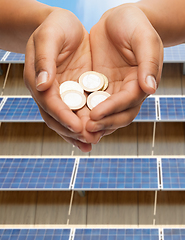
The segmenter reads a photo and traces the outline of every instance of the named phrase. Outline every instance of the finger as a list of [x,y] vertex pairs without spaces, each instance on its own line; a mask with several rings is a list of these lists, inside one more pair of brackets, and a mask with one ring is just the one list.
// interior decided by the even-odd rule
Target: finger
[[[80,118],[63,102],[59,94],[55,88],[54,83],[48,90],[41,93],[42,92],[37,92],[33,94],[32,94],[40,109],[41,109],[45,112],[60,124],[64,127],[71,131],[75,133],[79,133],[82,132],[83,127]],[[50,127],[53,125],[49,123]]]
[[86,107],[84,107],[84,108],[78,111],[77,112],[77,116],[81,119],[83,126],[82,137],[79,137],[78,140],[79,140],[86,143],[90,143],[97,144],[100,140],[103,134],[102,132],[91,133],[86,130],[86,125],[89,120],[90,120],[89,113],[90,115],[90,110]]
[[56,75],[56,66],[57,58],[61,50],[62,46],[64,42],[64,34],[60,30],[60,34],[56,31],[55,26],[49,25],[48,27],[45,23],[38,31],[33,36],[34,45],[35,49],[35,61],[36,83],[36,87],[38,91],[44,91],[50,87],[55,79]]
[[[141,30],[136,30],[133,38],[132,39],[131,44],[133,51],[135,55],[138,66],[138,78],[139,84],[143,91],[148,94],[152,94],[155,93],[160,81],[163,63],[163,47],[162,42],[160,38],[157,33],[149,22],[147,20],[147,22],[143,31],[143,27],[142,29],[142,33],[140,32]],[[142,34],[142,38],[141,35]]]
[[61,136],[66,142],[70,143],[75,146],[79,148],[82,152],[90,152],[92,149],[92,145],[89,143],[84,143],[77,140],[72,139],[72,138]]
[[129,80],[126,78],[123,83],[123,85],[120,91],[112,95],[104,101],[96,106],[96,107],[91,110],[90,116],[91,120],[97,121],[109,115],[110,115],[121,112],[134,107],[141,104],[146,95],[141,89],[139,86],[137,79],[137,75],[134,73],[133,75],[129,75]]
[[38,106],[45,112],[52,117],[63,126],[74,132],[78,133],[82,131],[82,124],[80,120],[68,107],[62,100],[59,93],[59,86],[56,80],[47,91],[40,92],[35,89],[35,85],[34,64],[34,48],[31,42],[27,45],[26,57],[25,58],[24,79],[25,83],[32,95]]
[[59,135],[66,141],[77,147],[83,152],[90,152],[92,148],[91,143],[85,143],[80,141],[80,139],[83,139],[83,136],[80,134],[75,134],[67,129],[63,127],[51,117],[41,109],[41,114],[48,127],[55,131],[58,135]]
[[137,115],[139,113],[140,107],[141,106],[136,106],[136,107],[129,109],[123,112],[114,114],[104,118],[98,121],[95,121],[89,120],[86,126],[87,131],[91,132],[104,131],[105,131],[104,135],[105,135],[112,132],[121,127],[124,127],[130,124]]
[[49,115],[44,111],[40,107],[40,111],[41,115],[47,126],[58,134],[65,137],[69,137],[77,140],[83,139],[83,137],[81,133],[75,133],[72,131],[71,131],[65,127],[63,126]]

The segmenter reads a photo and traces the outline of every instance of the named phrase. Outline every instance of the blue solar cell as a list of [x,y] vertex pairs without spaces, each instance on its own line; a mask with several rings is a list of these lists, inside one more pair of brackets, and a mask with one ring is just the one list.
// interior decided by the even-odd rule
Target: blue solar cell
[[134,120],[134,121],[138,122],[139,121],[156,121],[157,117],[156,116],[156,109],[155,98],[153,97],[152,97],[145,99],[145,100],[142,105],[139,113]]
[[174,62],[184,63],[185,61],[185,44],[179,44],[181,45],[177,45],[172,47],[164,48],[164,62],[167,63],[171,62],[174,63],[172,62],[176,63]]
[[3,240],[52,240],[69,240],[71,231],[70,229],[0,229],[0,239]]
[[134,240],[159,240],[159,230],[157,229],[76,229],[75,232],[74,240],[83,240],[81,239],[88,240]]
[[184,176],[185,170],[185,159],[183,158],[162,158],[161,160],[162,166],[161,173],[163,185],[163,189],[184,190],[185,188],[185,174]]
[[8,190],[15,189],[23,190],[26,189],[54,189],[69,190],[74,166],[75,158],[0,158],[0,190],[10,189]]
[[99,189],[110,190],[110,189],[114,190],[118,189],[122,190],[133,189],[139,189],[141,190],[146,189],[150,190],[151,189],[158,189],[158,177],[157,158],[80,158],[80,160],[75,180],[74,189],[77,190],[94,190]]
[[177,228],[173,229],[173,228],[171,229],[163,229],[163,232],[164,240],[184,240],[185,238],[185,229],[183,228],[179,229]]
[[185,121],[185,98],[181,97],[160,97],[159,99],[160,107],[160,111],[161,121]]
[[2,103],[3,97],[0,97],[0,107],[1,109],[1,105]]
[[0,61],[2,61],[2,59],[4,56],[6,52],[7,51],[5,51],[1,49],[0,50]]
[[3,122],[17,122],[21,121],[28,122],[36,121],[38,122],[42,122],[43,120],[39,111],[39,109],[33,98],[29,97],[23,98],[19,97],[13,98],[15,97],[8,97],[0,112],[0,121]]
[[25,59],[25,56],[26,55],[17,53],[11,52],[10,53],[7,57],[5,61],[5,62],[10,63],[24,63]]

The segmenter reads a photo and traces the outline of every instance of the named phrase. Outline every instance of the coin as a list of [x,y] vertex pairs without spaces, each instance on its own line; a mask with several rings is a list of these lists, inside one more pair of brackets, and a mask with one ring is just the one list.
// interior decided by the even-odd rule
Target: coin
[[100,103],[107,99],[110,95],[109,93],[102,91],[97,91],[92,93],[88,96],[87,101],[87,105],[91,110]]
[[86,103],[86,99],[85,95],[78,91],[74,90],[68,90],[70,91],[66,91],[61,94],[61,97],[65,104],[72,110],[78,110],[82,108]]

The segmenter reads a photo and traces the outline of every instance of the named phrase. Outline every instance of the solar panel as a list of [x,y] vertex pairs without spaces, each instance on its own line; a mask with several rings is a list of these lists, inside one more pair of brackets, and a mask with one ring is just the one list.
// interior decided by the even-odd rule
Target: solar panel
[[74,185],[74,190],[153,190],[159,189],[158,178],[159,174],[158,173],[157,162],[157,158],[80,158],[79,163],[76,174]]
[[71,186],[71,181],[73,173],[75,158],[0,158],[0,189],[3,190],[46,190],[50,189],[55,190],[70,190]]
[[4,62],[7,63],[24,63],[25,61],[25,55],[23,54],[11,52],[10,53],[7,57]]
[[70,238],[70,234],[71,230],[69,229],[0,229],[0,239],[3,240],[69,240]]
[[172,47],[164,48],[164,63],[184,63],[185,61],[185,44],[179,44],[181,45],[177,45]]
[[177,97],[173,96],[175,97],[159,97],[160,116],[159,119],[161,121],[185,121],[185,97]]
[[157,119],[156,102],[155,97],[150,97],[146,99],[145,100],[142,105],[139,113],[134,120],[136,122],[145,121],[147,122],[152,121],[156,121]]
[[1,106],[3,98],[4,97],[0,97],[0,109],[2,105]]
[[173,228],[175,229],[163,229],[163,239],[166,240],[184,240],[185,238],[185,230],[184,228],[180,229],[176,228],[178,229]]
[[0,49],[0,60],[1,62],[3,58],[6,52],[7,51],[3,51],[5,50]]
[[75,232],[74,240],[99,240],[159,240],[159,229],[135,229],[129,228],[131,229],[76,229]]
[[185,158],[162,158],[161,161],[162,169],[161,167],[161,172],[163,189],[168,190],[168,189],[179,190],[184,190],[185,188]]
[[43,120],[39,111],[39,109],[36,103],[32,97],[8,97],[0,112],[0,121],[3,122],[42,122]]

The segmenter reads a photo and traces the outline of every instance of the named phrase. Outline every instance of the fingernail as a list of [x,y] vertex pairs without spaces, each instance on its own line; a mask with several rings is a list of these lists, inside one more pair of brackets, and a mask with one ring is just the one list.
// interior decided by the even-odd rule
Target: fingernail
[[37,78],[36,82],[37,88],[41,85],[47,82],[48,78],[48,73],[45,71],[41,71],[43,72],[40,72]]
[[76,132],[69,126],[66,127],[72,132]]
[[78,137],[77,139],[82,142],[85,143],[87,143],[86,139],[83,137]]
[[157,89],[157,85],[156,81],[154,77],[149,75],[148,77],[147,75],[146,82],[146,83],[149,87],[154,89],[155,91]]

